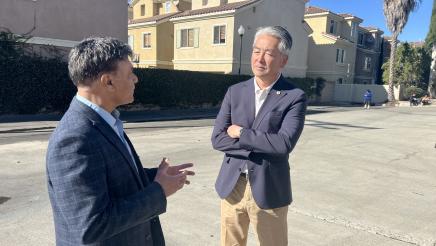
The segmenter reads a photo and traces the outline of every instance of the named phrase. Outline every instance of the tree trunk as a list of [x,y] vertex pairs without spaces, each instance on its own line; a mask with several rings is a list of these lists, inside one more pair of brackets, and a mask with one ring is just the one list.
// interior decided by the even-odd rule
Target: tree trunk
[[434,44],[433,42],[432,53],[432,59],[430,67],[430,74],[428,86],[428,92],[430,97],[432,98],[436,98],[436,41]]
[[392,37],[391,43],[391,47],[389,65],[389,73],[388,92],[388,100],[389,102],[393,102],[395,101],[394,92],[394,80],[393,82],[394,76],[394,70],[395,58],[397,43],[397,35],[394,34]]

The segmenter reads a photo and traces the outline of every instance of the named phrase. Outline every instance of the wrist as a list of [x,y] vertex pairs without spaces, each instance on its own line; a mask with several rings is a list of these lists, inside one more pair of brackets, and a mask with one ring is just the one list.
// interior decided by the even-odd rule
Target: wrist
[[242,126],[239,130],[239,138],[242,134],[244,129]]

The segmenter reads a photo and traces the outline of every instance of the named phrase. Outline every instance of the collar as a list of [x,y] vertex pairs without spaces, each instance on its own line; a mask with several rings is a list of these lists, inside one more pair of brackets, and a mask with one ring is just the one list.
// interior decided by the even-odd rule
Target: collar
[[281,73],[280,72],[277,78],[271,85],[266,88],[262,90],[258,85],[256,81],[256,80],[255,76],[253,80],[254,82],[255,93],[258,93],[264,91],[267,93],[271,90],[271,89],[277,82],[280,78],[281,77]]
[[115,110],[111,113],[108,112],[102,108],[83,97],[77,94],[76,95],[76,99],[82,103],[89,107],[93,110],[102,118],[112,127],[113,127],[116,125],[116,121],[118,118],[120,114],[118,110]]

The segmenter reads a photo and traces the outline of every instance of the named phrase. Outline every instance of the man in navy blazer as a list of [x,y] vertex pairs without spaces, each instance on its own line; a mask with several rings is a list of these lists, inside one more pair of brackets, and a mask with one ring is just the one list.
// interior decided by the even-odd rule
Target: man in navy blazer
[[171,167],[165,158],[158,168],[143,168],[140,160],[131,142],[124,132],[116,107],[133,101],[133,92],[138,79],[133,72],[132,63],[127,59],[133,54],[129,46],[115,39],[109,38],[90,38],[84,40],[71,50],[68,63],[70,77],[77,88],[77,94],[49,140],[46,162],[47,179],[49,196],[53,211],[56,239],[56,245],[132,245],[165,245],[164,238],[158,216],[166,211],[167,198],[188,183],[187,175],[194,175],[192,171],[186,170],[193,165],[189,163]]
[[260,245],[269,246],[283,246],[288,245],[287,232],[287,217],[288,207],[292,200],[290,177],[289,155],[295,146],[303,129],[306,109],[306,98],[303,91],[296,88],[285,80],[281,74],[281,69],[286,65],[288,58],[288,53],[292,45],[292,39],[290,35],[283,27],[261,27],[256,33],[254,41],[251,62],[254,78],[229,87],[216,120],[212,136],[212,144],[215,149],[226,153],[215,185],[217,192],[222,199],[221,204],[221,245],[246,245],[249,223],[253,226]]

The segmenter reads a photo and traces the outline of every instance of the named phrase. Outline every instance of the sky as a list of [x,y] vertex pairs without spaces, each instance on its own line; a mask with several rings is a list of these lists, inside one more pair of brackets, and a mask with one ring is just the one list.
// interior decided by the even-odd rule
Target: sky
[[[361,26],[370,26],[377,27],[384,31],[384,36],[390,36],[391,34],[388,29],[385,20],[383,12],[383,0],[310,0],[305,6],[314,6],[330,10],[331,12],[338,13],[348,13],[358,17],[364,20],[361,24]],[[416,11],[411,13],[409,16],[408,22],[399,37],[400,40],[404,42],[421,41],[425,40],[425,38],[429,30],[432,8],[433,0],[423,0]]]

